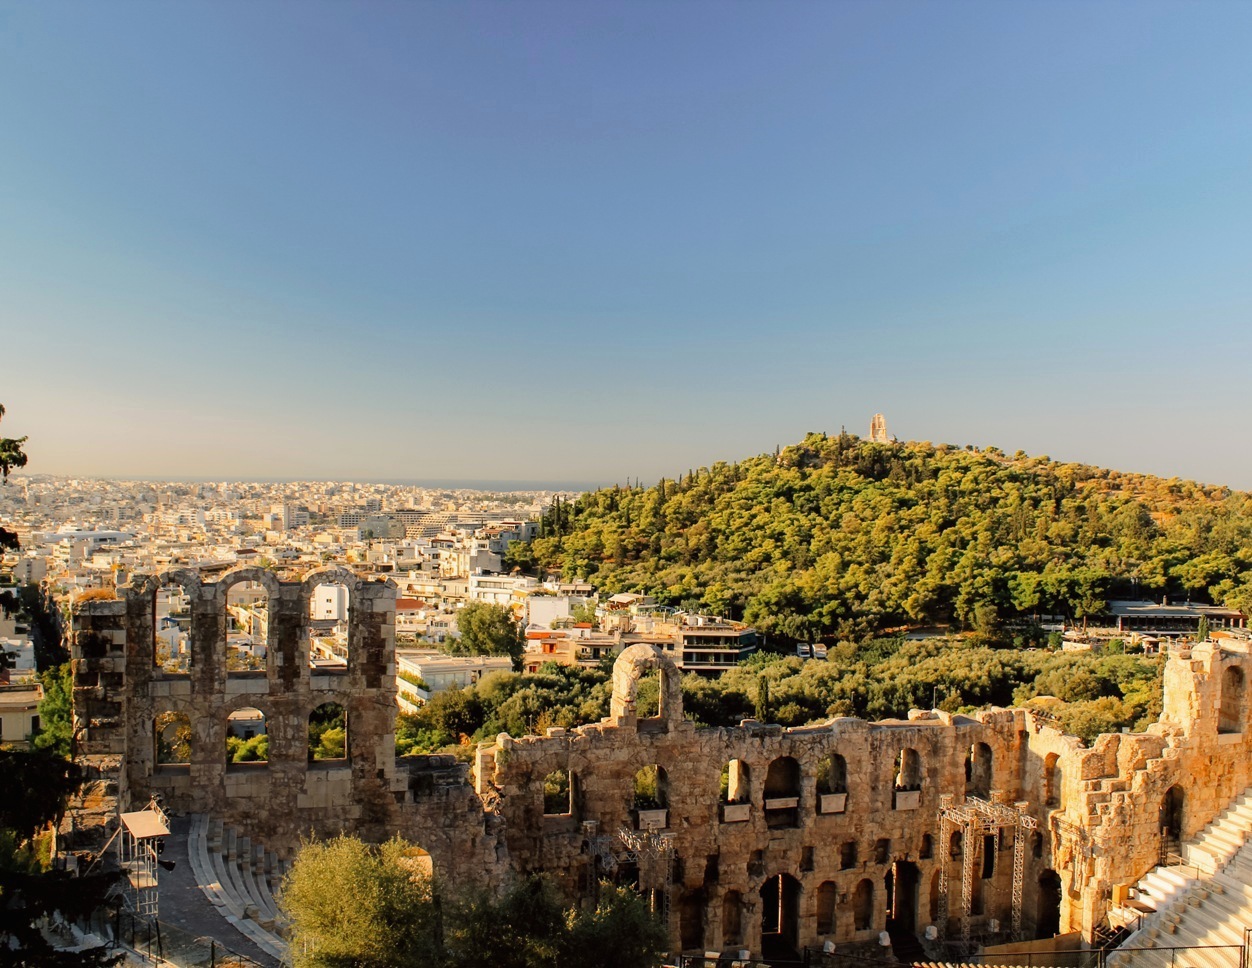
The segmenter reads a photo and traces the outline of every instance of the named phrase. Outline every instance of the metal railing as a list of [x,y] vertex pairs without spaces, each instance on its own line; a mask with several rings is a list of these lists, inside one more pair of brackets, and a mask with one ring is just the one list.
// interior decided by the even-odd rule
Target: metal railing
[[[1197,954],[1205,952],[1205,968],[1213,968],[1215,963],[1228,968],[1252,968],[1249,958],[1249,949],[1252,945],[1252,928],[1244,928],[1242,945],[1204,945],[1157,947],[1048,949],[1013,953],[972,954],[963,956],[946,954],[936,958],[927,958],[915,963],[949,965],[985,965],[996,968],[1134,968],[1139,965],[1149,965],[1153,968],[1199,968]],[[837,951],[829,953],[816,949],[805,949],[800,960],[763,959],[754,957],[744,961],[732,956],[709,958],[699,955],[681,955],[666,962],[664,968],[805,968],[900,968],[903,962],[890,958],[876,958]]]

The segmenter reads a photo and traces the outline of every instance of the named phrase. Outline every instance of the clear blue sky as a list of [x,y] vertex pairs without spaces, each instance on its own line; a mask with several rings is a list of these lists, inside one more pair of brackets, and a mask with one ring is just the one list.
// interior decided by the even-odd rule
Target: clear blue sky
[[984,445],[1252,488],[1247,370],[1252,344],[1252,3],[758,2],[37,3],[0,0],[0,395],[9,412],[0,431],[30,434],[30,472],[147,476],[644,480],[771,449],[811,430],[865,430],[880,410],[899,437]]

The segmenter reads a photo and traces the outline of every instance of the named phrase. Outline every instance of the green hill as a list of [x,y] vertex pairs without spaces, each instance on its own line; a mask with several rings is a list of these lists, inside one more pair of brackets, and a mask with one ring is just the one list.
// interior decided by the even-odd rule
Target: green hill
[[1187,597],[1252,610],[1252,495],[1223,488],[998,452],[922,443],[876,444],[848,435],[810,434],[799,444],[733,464],[721,463],[646,487],[608,487],[553,506],[542,519],[540,538],[510,548],[511,563],[589,580],[604,592],[635,591],[655,594],[662,603],[698,602],[703,609],[750,622],[767,633],[805,640],[820,636],[858,637],[902,625],[949,623],[986,632],[1037,614],[1061,614],[1075,621],[1101,612],[1110,598]]

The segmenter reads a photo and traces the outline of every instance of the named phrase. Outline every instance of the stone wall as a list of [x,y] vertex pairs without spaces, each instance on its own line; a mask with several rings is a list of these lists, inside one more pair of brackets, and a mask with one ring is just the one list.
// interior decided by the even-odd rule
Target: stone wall
[[[760,952],[764,929],[779,926],[794,946],[873,943],[885,926],[958,932],[962,913],[962,861],[971,853],[974,894],[970,926],[1004,940],[1012,918],[1014,829],[941,842],[940,810],[970,804],[970,795],[1004,806],[1037,826],[1020,832],[1024,861],[1022,927],[1029,937],[1045,925],[1090,936],[1105,917],[1113,885],[1135,882],[1160,856],[1167,793],[1182,806],[1169,815],[1185,839],[1202,828],[1250,783],[1247,684],[1252,668],[1246,652],[1204,645],[1168,659],[1162,719],[1145,733],[1103,736],[1090,749],[1033,711],[992,709],[969,716],[914,710],[908,719],[871,723],[846,717],[795,730],[748,721],[734,728],[700,728],[683,716],[678,671],[648,644],[624,649],[614,668],[611,715],[596,725],[480,744],[472,771],[448,757],[395,758],[394,585],[333,569],[287,583],[260,569],[238,569],[209,584],[191,571],[135,580],[118,601],[84,602],[74,620],[75,715],[86,753],[122,757],[119,794],[126,809],[159,792],[173,810],[214,813],[282,851],[306,835],[353,831],[372,840],[398,833],[427,849],[443,874],[499,885],[513,875],[540,870],[554,875],[571,896],[590,896],[603,874],[634,880],[664,903],[676,949]],[[226,594],[232,583],[259,582],[270,596],[266,669],[236,673],[226,668]],[[345,584],[351,601],[348,668],[335,674],[310,670],[308,599],[317,584]],[[165,673],[153,659],[155,591],[169,581],[183,585],[191,599],[192,662],[186,674]],[[228,714],[247,705],[263,711],[271,740],[268,764],[227,764],[224,750]],[[308,713],[329,700],[348,710],[348,756],[343,763],[308,760]],[[190,764],[157,765],[153,725],[163,712],[182,712],[193,725]],[[634,698],[642,676],[661,676],[661,715],[640,720]],[[645,767],[658,768],[658,813],[635,809],[635,777]],[[545,780],[567,777],[570,797],[545,813]],[[941,868],[950,882],[946,919],[936,896]],[[723,797],[722,769],[733,760],[734,780]],[[1058,878],[1060,907],[1049,912],[1049,890]]]
[[[141,806],[155,793],[174,811],[211,813],[247,831],[283,854],[292,851],[304,835],[326,836],[350,830],[376,840],[400,831],[423,843],[444,870],[479,852],[494,865],[496,836],[485,834],[489,819],[466,777],[466,769],[447,758],[411,758],[397,762],[394,745],[395,696],[394,623],[396,588],[388,581],[364,581],[345,569],[321,569],[299,582],[282,582],[266,569],[240,567],[212,583],[203,583],[193,570],[137,579],[119,591],[120,601],[90,601],[79,608],[74,619],[75,716],[86,754],[122,754],[123,809]],[[265,669],[228,671],[226,592],[243,580],[258,583],[269,596]],[[340,671],[316,670],[309,665],[310,595],[322,583],[346,586],[350,601],[347,668]],[[154,613],[157,589],[177,583],[190,599],[191,657],[187,673],[168,673],[155,662]],[[245,707],[261,710],[270,742],[265,763],[228,763],[226,753],[228,715]],[[309,715],[328,701],[344,707],[347,723],[346,757],[342,760],[311,760],[308,750]],[[192,730],[189,764],[157,763],[155,725],[165,713],[185,714]]]

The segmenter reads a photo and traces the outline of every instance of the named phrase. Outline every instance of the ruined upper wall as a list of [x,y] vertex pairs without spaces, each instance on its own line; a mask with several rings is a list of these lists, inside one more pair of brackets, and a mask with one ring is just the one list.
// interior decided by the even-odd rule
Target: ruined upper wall
[[[385,822],[404,782],[395,776],[394,586],[389,582],[366,582],[342,568],[317,571],[300,582],[282,582],[266,569],[239,568],[208,584],[193,570],[179,570],[137,579],[119,590],[120,601],[86,602],[76,610],[73,631],[76,718],[85,752],[124,752],[127,790],[134,803],[155,792],[174,809],[211,812],[256,828],[271,828],[281,821],[309,820],[305,830],[336,822],[351,825]],[[233,585],[247,581],[261,586],[268,596],[264,670],[231,672],[227,667],[227,594]],[[321,583],[345,586],[350,603],[348,667],[341,671],[313,670],[309,663],[310,596]],[[168,672],[156,662],[155,596],[160,587],[179,584],[190,603],[190,662],[186,673]],[[225,759],[228,715],[245,707],[261,710],[269,738],[269,758],[265,764],[232,764]],[[348,720],[346,760],[323,764],[308,760],[309,714],[328,701],[343,706]],[[157,764],[155,725],[166,714],[184,714],[192,727],[190,764]]]

